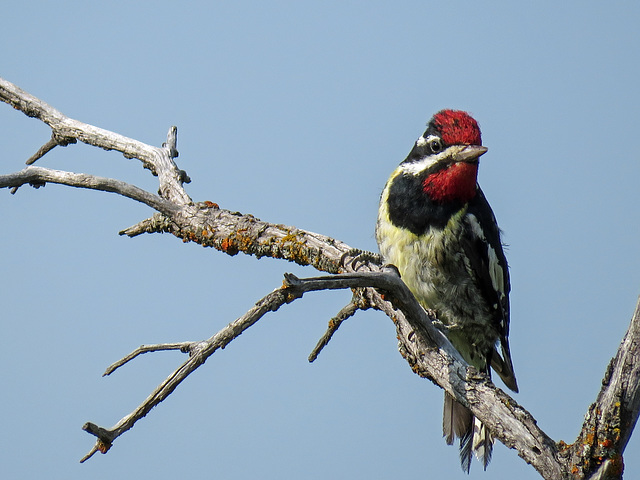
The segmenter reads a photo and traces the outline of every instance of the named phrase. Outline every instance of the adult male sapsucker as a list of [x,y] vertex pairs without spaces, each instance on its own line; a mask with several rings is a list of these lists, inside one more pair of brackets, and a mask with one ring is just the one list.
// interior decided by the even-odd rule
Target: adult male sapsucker
[[[433,310],[441,322],[447,326],[447,337],[468,363],[488,374],[491,366],[511,390],[518,391],[509,348],[509,272],[494,214],[477,182],[478,160],[488,149],[481,144],[481,133],[477,123],[468,113],[454,110],[442,110],[434,115],[406,158],[391,175],[381,195],[376,231],[376,238],[384,261],[397,267],[403,280],[423,307]],[[491,458],[493,440],[490,432],[470,411],[445,392],[443,432],[448,444],[452,444],[455,437],[460,437],[460,454],[463,470],[469,471],[472,452],[487,466]]]

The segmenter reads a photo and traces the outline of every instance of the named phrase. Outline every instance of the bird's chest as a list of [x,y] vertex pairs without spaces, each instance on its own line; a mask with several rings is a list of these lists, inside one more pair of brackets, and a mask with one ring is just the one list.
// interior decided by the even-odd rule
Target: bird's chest
[[478,362],[494,344],[498,336],[492,322],[493,314],[478,288],[477,282],[461,245],[462,227],[454,221],[443,230],[433,228],[423,235],[418,236],[405,232],[398,234],[380,242],[380,250],[385,261],[397,267],[403,280],[422,306],[435,312],[439,320],[451,328],[448,334],[450,340],[467,361],[482,369],[486,366],[482,361]]
[[[403,229],[398,229],[390,225],[388,231],[384,231],[385,225],[379,226],[380,249],[385,261],[397,267],[405,283],[424,307],[442,312],[443,316],[448,316],[449,306],[456,302],[455,298],[463,292],[465,298],[471,294],[467,291],[474,288],[470,277],[469,266],[464,256],[460,240],[463,234],[463,220],[466,210],[462,209],[452,216],[443,229],[437,228],[428,228],[424,233],[417,235]],[[446,317],[440,320],[447,321]]]

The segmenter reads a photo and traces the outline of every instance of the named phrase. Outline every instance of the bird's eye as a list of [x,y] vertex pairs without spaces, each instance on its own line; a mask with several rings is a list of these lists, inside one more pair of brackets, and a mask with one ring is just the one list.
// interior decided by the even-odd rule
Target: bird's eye
[[442,142],[440,139],[436,138],[432,139],[429,143],[430,148],[433,153],[439,153],[443,148]]

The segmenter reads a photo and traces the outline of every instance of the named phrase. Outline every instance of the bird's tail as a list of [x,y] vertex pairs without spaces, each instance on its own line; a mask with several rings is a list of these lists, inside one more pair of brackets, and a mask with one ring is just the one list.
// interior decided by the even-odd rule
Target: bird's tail
[[460,457],[462,469],[468,473],[470,468],[472,453],[482,462],[485,470],[491,459],[493,447],[493,439],[491,434],[484,424],[472,415],[471,411],[459,403],[449,394],[445,392],[443,422],[443,435],[448,445],[452,445],[455,438],[460,438]]

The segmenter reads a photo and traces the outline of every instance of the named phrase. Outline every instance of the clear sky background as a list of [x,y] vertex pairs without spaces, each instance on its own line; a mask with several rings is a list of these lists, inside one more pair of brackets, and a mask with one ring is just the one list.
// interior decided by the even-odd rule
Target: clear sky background
[[[171,124],[179,126],[179,164],[194,180],[186,189],[195,201],[211,200],[228,209],[330,235],[358,248],[375,250],[374,227],[379,194],[390,172],[401,162],[433,113],[445,107],[469,110],[480,123],[489,152],[482,158],[479,179],[504,232],[512,278],[511,346],[521,392],[515,396],[552,438],[572,443],[629,322],[640,290],[639,219],[640,4],[630,1],[449,2],[372,0],[345,2],[244,1],[226,2],[10,2],[2,7],[0,75],[76,119],[160,146]],[[1,325],[0,477],[81,479],[206,477],[224,479],[540,478],[516,453],[499,444],[486,474],[475,460],[469,478],[460,471],[457,448],[447,447],[441,436],[442,390],[413,374],[398,352],[393,323],[381,313],[365,312],[348,321],[313,365],[305,360],[329,321],[348,300],[348,292],[311,294],[269,316],[211,359],[169,398],[116,442],[110,452],[78,464],[95,440],[80,429],[87,420],[109,427],[131,411],[185,358],[176,352],[145,355],[107,379],[100,377],[106,366],[141,344],[206,339],[280,284],[284,272],[313,276],[316,271],[276,260],[227,255],[161,234],[125,239],[116,232],[153,214],[147,206],[110,194],[49,185],[42,189],[21,188],[15,196],[0,190]],[[39,165],[114,177],[156,192],[157,182],[137,161],[80,144],[54,150]],[[0,108],[1,174],[16,171],[50,137],[48,127],[2,104]],[[640,477],[640,442],[637,430],[626,451],[627,479]]]

